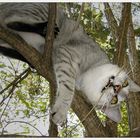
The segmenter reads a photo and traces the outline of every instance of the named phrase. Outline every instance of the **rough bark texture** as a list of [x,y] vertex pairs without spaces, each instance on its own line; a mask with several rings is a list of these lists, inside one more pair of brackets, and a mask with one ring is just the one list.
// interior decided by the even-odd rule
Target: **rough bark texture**
[[[114,42],[115,44],[116,42],[116,53],[114,58],[114,62],[120,66],[120,67],[124,65],[127,66],[128,66],[128,59],[126,55],[127,42],[128,43],[129,41],[129,46],[132,46],[133,45],[133,49],[131,47],[131,52],[133,50],[133,53],[135,57],[134,60],[136,60],[136,49],[134,50],[134,33],[131,37],[130,34],[128,39],[127,37],[128,27],[130,31],[130,27],[129,24],[130,20],[132,22],[131,11],[131,4],[129,3],[123,3],[122,15],[119,26],[117,25],[117,21],[116,21],[111,9],[108,3],[106,3],[104,4],[105,8],[105,11],[106,15],[109,25],[110,28],[113,36]],[[116,124],[109,120],[108,123],[110,128],[111,125],[112,131],[114,134],[114,136],[117,136],[117,131],[115,131],[115,127],[117,130],[117,124]],[[134,103],[135,101],[135,99],[130,99],[131,101],[129,103],[133,107],[130,107],[129,111],[131,111],[132,108],[134,109],[138,104],[134,106],[133,106],[133,101]],[[131,120],[129,120],[130,125],[131,123],[133,124],[132,120],[134,120],[134,117],[131,117],[134,115],[130,115]],[[129,112],[129,114],[133,114],[132,112]],[[131,42],[132,39],[133,41],[133,43]],[[132,23],[131,24],[132,27]]]
[[[92,112],[82,123],[84,126],[88,135],[88,137],[110,137],[111,135],[110,130],[111,132],[111,129],[107,129],[104,127],[103,126],[96,113],[94,109]],[[76,93],[72,103],[72,108],[73,110],[76,114],[80,120],[83,120],[88,113],[89,113],[93,106],[92,105],[87,103],[87,101],[86,103],[81,95],[80,97],[81,93],[78,91],[76,91]]]
[[[129,95],[128,102],[127,106],[128,105],[129,122],[130,132],[130,136],[136,137],[140,136],[140,116],[139,118],[140,114],[140,94],[138,93],[132,93],[130,94]],[[130,61],[129,59],[129,63],[131,60],[132,66],[132,68],[133,70],[131,78],[137,83],[140,85],[140,66],[138,62],[138,57],[136,47],[135,39],[135,35],[133,27],[132,18],[131,18],[128,31],[128,45],[130,54],[132,58],[131,59]],[[135,68],[134,66],[135,64]]]
[[122,15],[120,23],[118,29],[118,38],[116,44],[117,50],[115,56],[115,63],[119,65],[121,68],[124,65],[125,55],[126,50],[127,46],[127,33],[130,20],[131,8],[131,4],[129,3],[123,3]]
[[109,3],[104,3],[105,11],[104,9],[106,17],[111,31],[114,42],[114,44],[117,40],[118,36],[118,30],[117,32],[118,28],[118,25],[116,20],[114,16],[110,6]]
[[[50,81],[50,107],[51,109],[54,102],[56,93],[56,84],[55,75],[53,70],[52,53],[53,47],[54,33],[54,29],[56,17],[56,10],[57,6],[56,3],[49,3],[49,9],[48,20],[48,24],[46,38],[45,43],[46,41],[43,55],[43,61],[45,61],[46,62],[48,67],[47,69],[49,69],[52,73],[52,78],[53,76],[52,80],[54,81]],[[56,125],[53,123],[51,114],[50,113],[50,118],[49,135],[51,137],[57,137],[58,133],[57,125]]]
[[[117,36],[114,38],[118,39],[117,44],[117,50],[115,60],[116,58],[115,62],[120,66],[124,65],[129,66],[130,70],[132,68],[133,69],[133,73],[131,77],[131,78],[139,84],[140,84],[140,73],[139,69],[140,67],[138,63],[138,59],[136,47],[135,40],[135,35],[133,27],[131,11],[131,4],[129,3],[125,3],[122,11],[122,18],[120,22],[120,24],[118,28],[118,38]],[[130,93],[129,96],[127,103],[128,107],[129,124],[130,130],[130,136],[135,137],[133,136],[137,137],[140,136],[140,97],[139,93]],[[131,61],[129,58],[129,62],[128,64],[128,59],[126,56],[126,49],[128,46],[129,52],[131,55]],[[115,21],[114,20],[114,18],[108,18],[110,21],[109,23],[113,24],[112,23],[111,21]],[[114,25],[110,25],[111,29],[111,31],[113,31],[112,28],[115,27],[115,22],[114,23]],[[110,9],[109,5],[105,3],[105,7],[109,9]],[[109,16],[114,15],[110,12],[112,14],[106,13]],[[132,67],[130,66],[130,62],[133,66]],[[128,32],[128,36],[127,38],[127,34]],[[114,35],[116,34],[114,33],[113,33]],[[135,64],[136,67],[134,67]]]

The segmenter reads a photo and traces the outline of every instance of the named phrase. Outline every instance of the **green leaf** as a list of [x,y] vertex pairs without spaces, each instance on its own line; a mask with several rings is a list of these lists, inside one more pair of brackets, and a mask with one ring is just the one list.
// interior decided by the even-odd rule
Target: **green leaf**
[[7,67],[5,64],[1,63],[0,64],[0,68],[4,68]]
[[20,92],[16,92],[16,93],[18,97],[21,101],[22,103],[26,105],[27,108],[32,109],[32,108],[28,102],[26,100],[24,96],[24,94],[23,96]]

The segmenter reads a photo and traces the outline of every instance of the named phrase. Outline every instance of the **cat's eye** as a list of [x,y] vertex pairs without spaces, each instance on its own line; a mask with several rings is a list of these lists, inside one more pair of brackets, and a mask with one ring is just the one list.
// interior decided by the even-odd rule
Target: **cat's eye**
[[128,80],[125,80],[123,84],[122,83],[122,87],[127,87],[129,83],[128,84]]
[[117,104],[118,100],[117,94],[115,97],[114,95],[111,101],[112,106],[113,104]]

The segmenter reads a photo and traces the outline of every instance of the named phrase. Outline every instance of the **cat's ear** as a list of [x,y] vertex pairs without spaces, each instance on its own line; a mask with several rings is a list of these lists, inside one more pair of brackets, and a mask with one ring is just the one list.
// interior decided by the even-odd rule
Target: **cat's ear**
[[140,86],[138,85],[130,79],[129,80],[129,91],[132,92],[139,92],[140,90]]
[[114,121],[118,123],[121,121],[121,116],[120,107],[110,107],[112,108],[108,108],[104,110],[104,112],[108,118],[109,118]]

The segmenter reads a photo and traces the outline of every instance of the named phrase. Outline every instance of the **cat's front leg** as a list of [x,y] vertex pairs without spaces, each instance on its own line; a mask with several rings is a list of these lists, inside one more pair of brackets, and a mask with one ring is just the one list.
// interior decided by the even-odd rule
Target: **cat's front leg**
[[57,83],[58,85],[56,99],[55,103],[52,109],[52,118],[54,123],[57,124],[62,124],[66,119],[67,113],[70,108],[71,104],[74,94],[75,88],[75,84],[76,74],[77,64],[70,59],[72,58],[67,57],[63,57],[61,58],[60,58],[58,63],[56,64],[55,65],[55,70]]
[[52,116],[54,123],[58,124],[62,124],[66,119],[67,113],[70,108],[71,103],[73,98],[75,86],[75,77],[72,75],[70,75],[69,69],[66,69],[62,68],[64,69],[59,69],[59,71],[57,71],[57,77],[58,87],[57,91],[56,100],[52,110]]
[[60,125],[64,123],[65,122],[67,117],[67,113],[70,108],[70,107],[73,97],[74,92],[68,93],[69,92],[65,90],[64,92],[66,92],[63,94],[71,94],[70,96],[68,95],[68,97],[66,97],[62,96],[64,97],[60,96],[56,97],[56,101],[53,107],[52,112],[52,119],[55,124],[60,124]]

